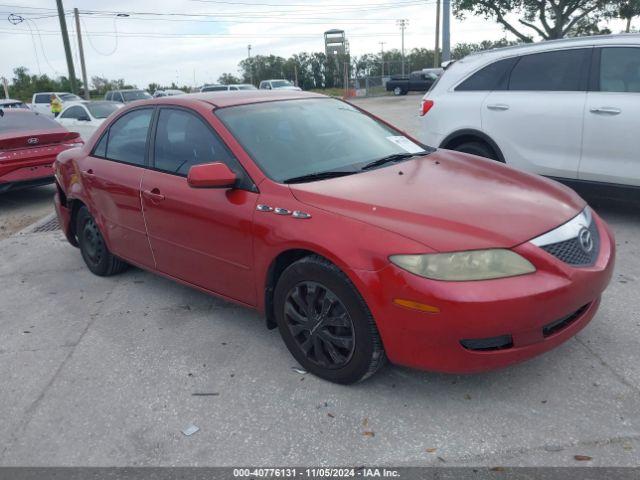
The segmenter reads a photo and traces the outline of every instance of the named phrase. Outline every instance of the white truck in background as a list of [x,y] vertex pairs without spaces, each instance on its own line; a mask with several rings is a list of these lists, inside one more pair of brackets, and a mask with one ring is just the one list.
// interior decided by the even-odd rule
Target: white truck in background
[[51,111],[51,96],[55,95],[61,103],[63,108],[64,108],[65,103],[81,101],[83,99],[74,94],[67,92],[36,92],[32,98],[32,102],[30,106],[33,111],[52,117],[54,116]]

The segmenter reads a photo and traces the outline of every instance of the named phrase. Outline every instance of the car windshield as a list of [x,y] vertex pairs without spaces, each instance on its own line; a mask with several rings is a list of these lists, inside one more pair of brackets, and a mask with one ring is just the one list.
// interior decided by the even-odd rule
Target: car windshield
[[58,94],[59,98],[64,102],[79,101],[83,100],[80,97],[74,94],[68,93]]
[[129,102],[132,101],[152,98],[150,94],[148,92],[140,90],[135,90],[137,91],[123,91],[121,92],[123,96],[125,102]]
[[252,85],[245,85],[241,84],[236,87],[240,90],[256,90],[256,87]]
[[103,119],[108,117],[112,113],[120,108],[121,104],[116,103],[112,102],[87,102],[86,106],[93,117],[97,119]]
[[431,150],[415,143],[397,131],[361,112],[347,103],[338,100],[325,98],[314,98],[260,103],[223,108],[215,112],[267,176],[277,182],[281,182],[308,175],[329,172],[360,172],[365,165],[385,157],[406,154],[424,154]]
[[54,129],[60,129],[61,127],[56,121],[40,114],[29,112],[13,111],[15,112],[4,112],[0,117],[0,133],[10,132],[14,132]]
[[290,82],[286,80],[275,80],[270,82],[273,88],[278,88],[290,86],[292,86],[294,85]]

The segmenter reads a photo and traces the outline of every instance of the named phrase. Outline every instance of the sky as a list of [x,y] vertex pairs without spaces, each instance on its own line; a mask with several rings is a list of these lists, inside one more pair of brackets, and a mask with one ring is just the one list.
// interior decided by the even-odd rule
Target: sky
[[[238,62],[247,57],[247,45],[251,44],[251,55],[279,55],[285,57],[303,51],[324,51],[323,32],[332,28],[344,29],[349,42],[351,54],[358,55],[401,47],[401,37],[397,19],[408,19],[405,35],[405,49],[420,48],[434,48],[436,0],[356,0],[347,2],[339,0],[121,0],[63,0],[65,11],[79,10],[88,78],[97,75],[112,79],[123,78],[129,83],[145,89],[150,82],[168,85],[174,82],[180,85],[196,86],[215,82],[222,73],[238,74]],[[32,73],[40,73],[55,77],[67,74],[66,64],[55,0],[0,0],[0,22],[0,76],[11,80],[14,67],[25,66]],[[462,21],[451,17],[451,44],[510,38],[497,23],[480,17],[468,17]],[[66,16],[77,75],[81,77],[74,17],[70,13]],[[622,22],[613,22],[610,27],[614,32],[623,29]]]

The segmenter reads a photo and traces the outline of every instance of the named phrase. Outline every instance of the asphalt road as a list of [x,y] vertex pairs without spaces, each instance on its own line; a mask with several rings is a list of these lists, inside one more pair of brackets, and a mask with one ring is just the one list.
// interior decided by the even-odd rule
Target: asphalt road
[[[60,232],[24,233],[0,240],[0,465],[329,465],[572,465],[640,465],[640,288],[640,210],[599,202],[595,207],[615,230],[618,248],[617,267],[598,314],[586,329],[558,349],[520,365],[482,375],[458,376],[420,372],[389,365],[368,381],[349,387],[335,385],[291,369],[296,366],[276,331],[267,331],[260,315],[136,269],[108,279],[92,276],[84,266],[78,251],[66,243]],[[357,101],[392,120],[403,114],[408,125],[415,121],[418,96]],[[201,429],[188,438],[180,431],[191,423]],[[586,455],[593,460],[577,461],[574,455]]]

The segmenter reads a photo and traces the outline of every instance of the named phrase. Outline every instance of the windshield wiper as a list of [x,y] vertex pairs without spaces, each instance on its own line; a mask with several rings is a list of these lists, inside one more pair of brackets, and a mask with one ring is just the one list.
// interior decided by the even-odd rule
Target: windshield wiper
[[326,171],[324,172],[318,172],[290,178],[283,181],[283,183],[287,184],[296,183],[301,183],[318,180],[333,178],[350,175],[358,172],[356,171]]
[[403,153],[393,154],[386,156],[374,161],[368,163],[361,168],[361,170],[366,170],[374,168],[389,163],[393,163],[410,158],[426,154],[426,150],[424,153]]

